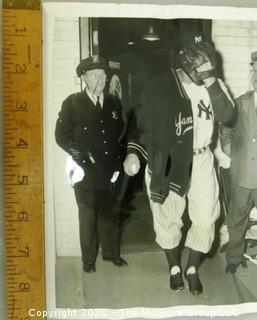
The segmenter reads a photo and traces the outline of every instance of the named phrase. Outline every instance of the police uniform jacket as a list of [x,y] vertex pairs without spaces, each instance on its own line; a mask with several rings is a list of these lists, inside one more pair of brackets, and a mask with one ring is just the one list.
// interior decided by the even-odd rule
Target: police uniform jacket
[[257,117],[253,90],[242,95],[236,99],[237,118],[233,128],[225,127],[223,130],[221,138],[221,142],[223,146],[227,145],[229,142],[231,145],[231,175],[232,181],[242,187],[253,189],[257,189]]
[[74,160],[84,169],[85,175],[83,181],[89,188],[98,189],[102,189],[109,188],[111,179],[115,171],[121,172],[122,164],[122,149],[119,141],[123,132],[124,124],[122,114],[122,107],[119,99],[111,95],[104,95],[103,108],[99,109],[93,103],[84,90],[83,92],[70,95],[63,103],[56,123],[55,134],[57,144],[73,157]]

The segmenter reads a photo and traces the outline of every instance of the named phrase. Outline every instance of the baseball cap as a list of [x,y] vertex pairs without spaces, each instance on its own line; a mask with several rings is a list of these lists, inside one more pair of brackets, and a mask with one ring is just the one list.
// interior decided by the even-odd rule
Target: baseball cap
[[199,32],[195,31],[187,31],[189,32],[182,33],[180,39],[180,46],[181,48],[185,48],[202,42],[206,40],[203,34]]
[[93,55],[85,59],[82,59],[76,69],[76,72],[78,76],[79,77],[87,71],[95,69],[102,69],[106,70],[107,69],[107,65],[106,60],[98,55]]

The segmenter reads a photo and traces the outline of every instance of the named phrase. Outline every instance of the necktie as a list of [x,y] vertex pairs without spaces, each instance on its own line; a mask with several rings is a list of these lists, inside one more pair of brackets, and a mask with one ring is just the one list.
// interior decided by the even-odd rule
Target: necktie
[[96,106],[99,111],[101,110],[101,105],[99,100],[100,98],[98,95],[97,98]]

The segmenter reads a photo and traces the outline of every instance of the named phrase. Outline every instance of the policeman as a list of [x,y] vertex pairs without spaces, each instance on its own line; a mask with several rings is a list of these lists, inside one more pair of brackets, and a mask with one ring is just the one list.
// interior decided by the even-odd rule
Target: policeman
[[109,94],[103,94],[106,83],[106,73],[107,65],[105,60],[99,56],[90,56],[79,63],[76,70],[77,75],[85,82],[85,89],[81,92],[69,95],[64,101],[56,123],[55,134],[57,144],[70,155],[70,162],[74,162],[69,174],[74,189],[79,213],[79,226],[83,268],[84,272],[96,272],[95,264],[99,246],[101,242],[103,260],[111,262],[116,266],[123,266],[127,265],[126,261],[120,257],[120,250],[118,220],[118,214],[114,207],[118,194],[122,174],[122,149],[119,142],[124,128],[124,123],[122,113],[122,107],[119,99]]

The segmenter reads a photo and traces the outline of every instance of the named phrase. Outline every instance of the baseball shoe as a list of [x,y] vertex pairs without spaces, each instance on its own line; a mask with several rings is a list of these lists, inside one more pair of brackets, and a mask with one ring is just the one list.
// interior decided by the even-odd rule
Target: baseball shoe
[[202,283],[201,283],[198,272],[187,274],[185,271],[185,277],[188,283],[189,287],[189,289],[190,293],[196,296],[200,295],[203,291]]
[[184,283],[182,277],[181,268],[177,266],[174,266],[180,269],[174,274],[172,274],[172,267],[171,270],[169,279],[170,283],[170,288],[175,291],[178,292],[184,289]]

